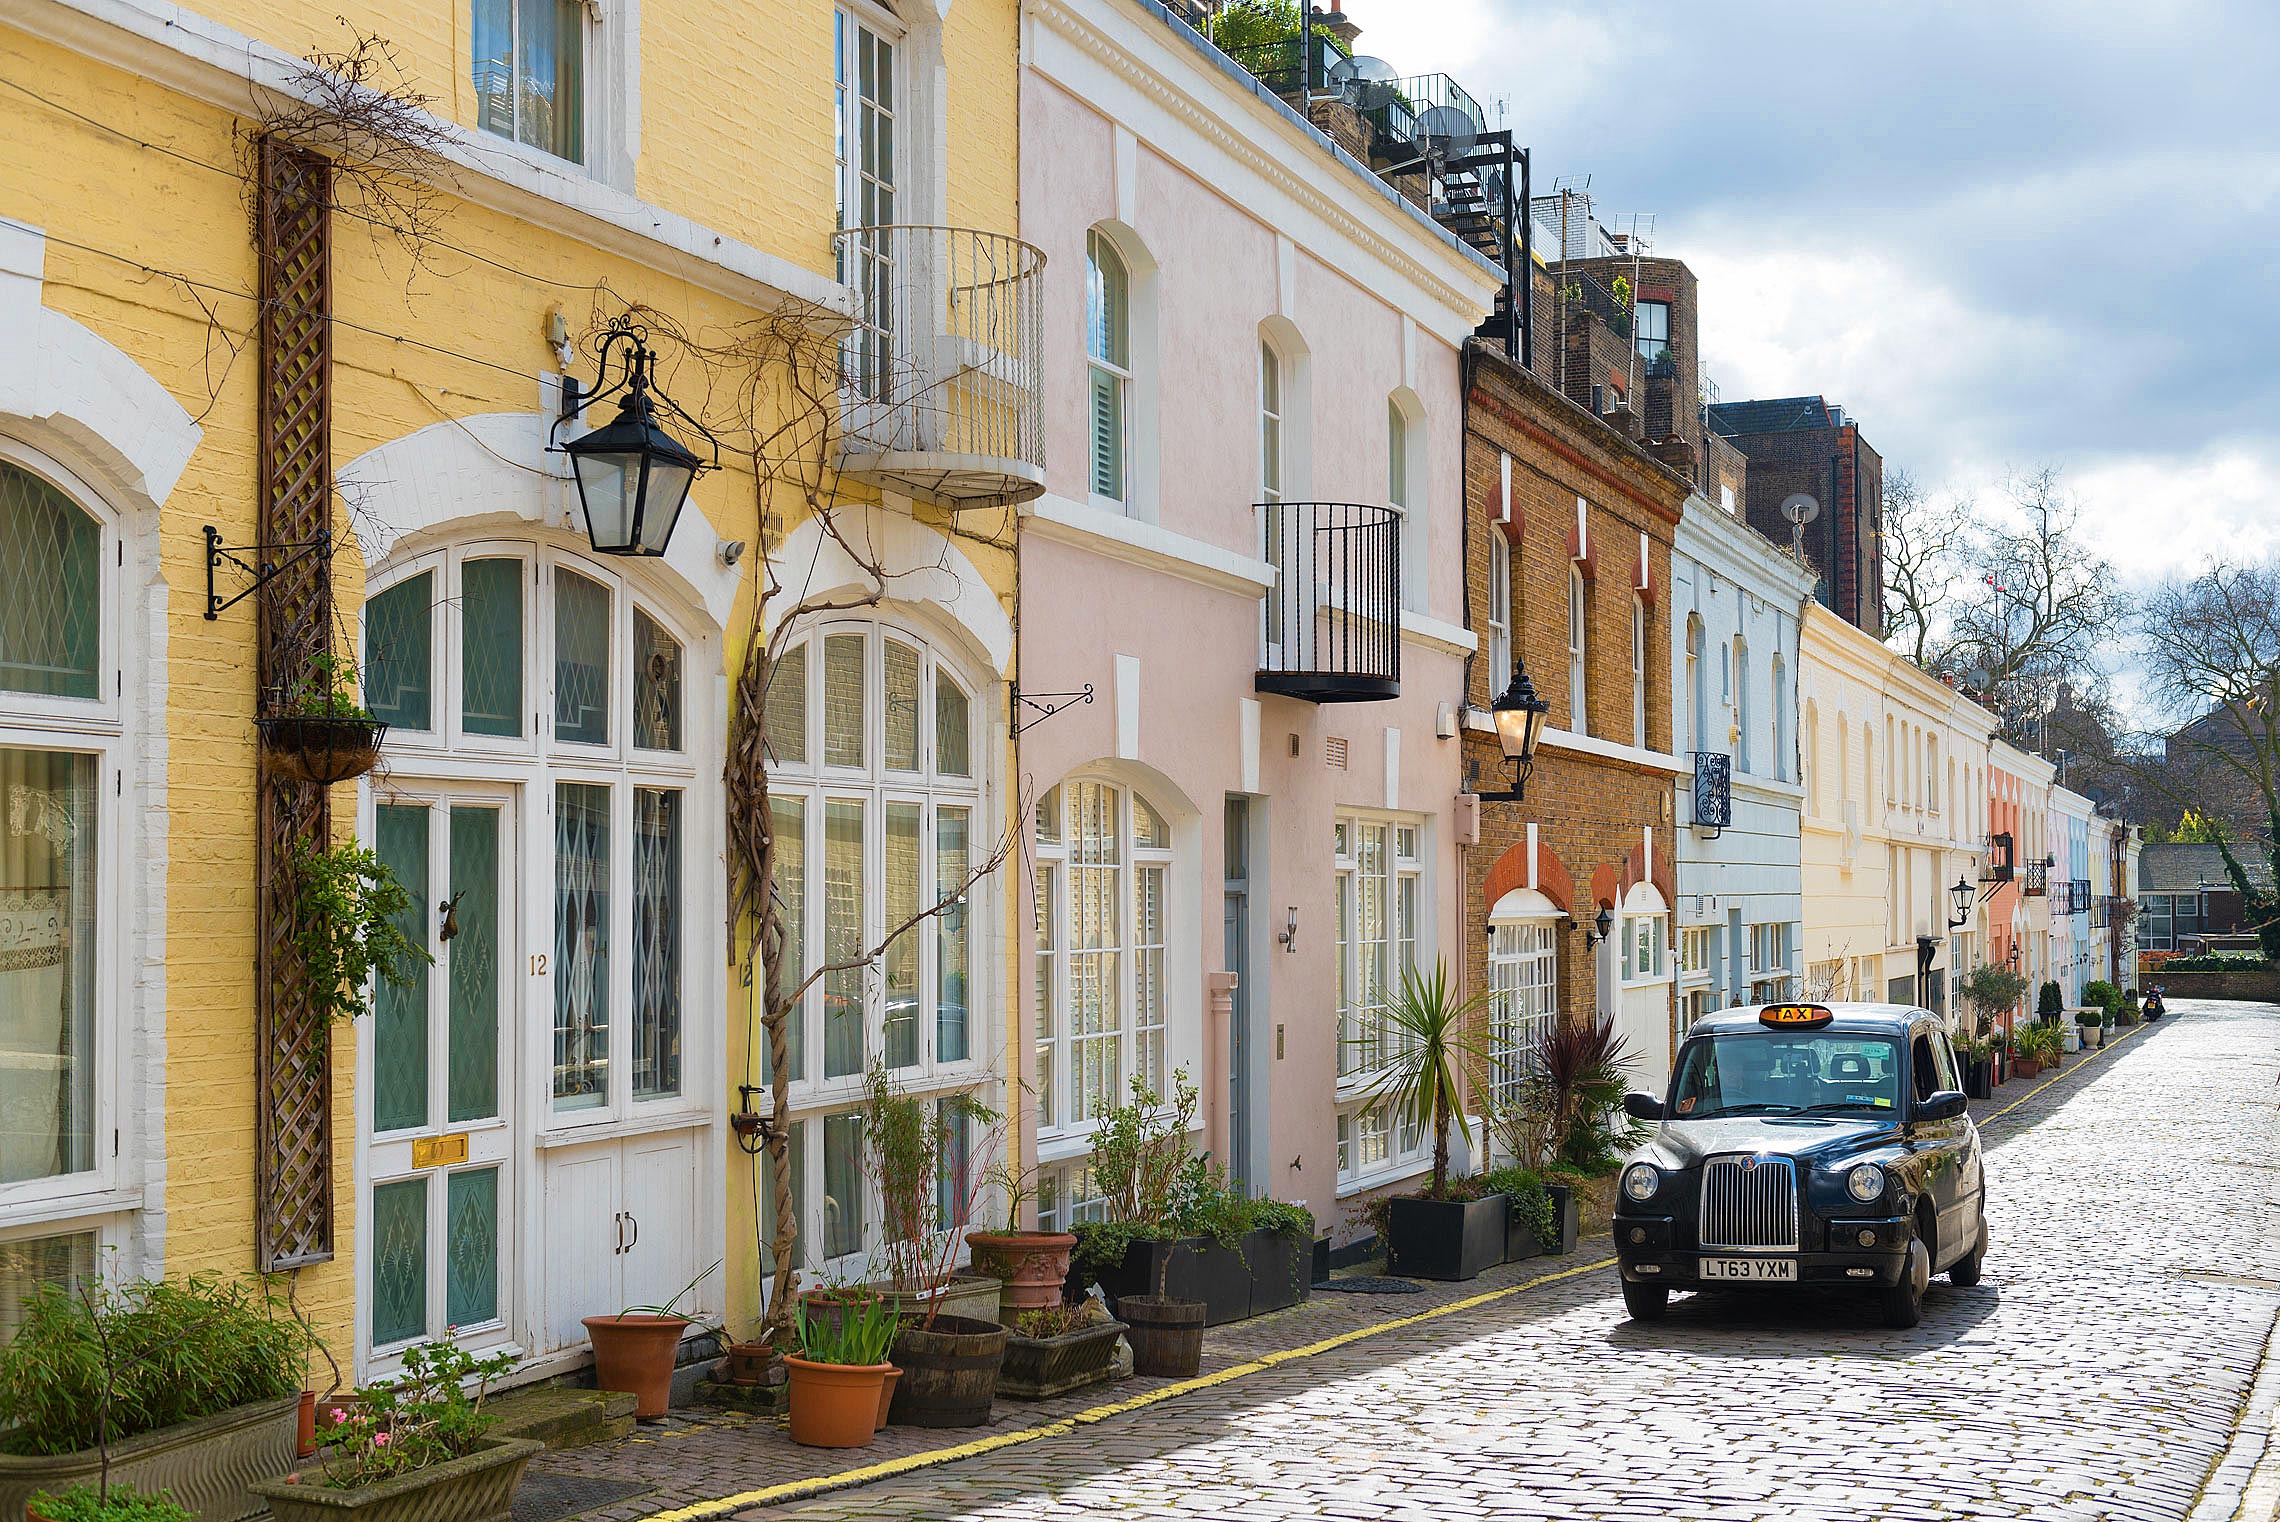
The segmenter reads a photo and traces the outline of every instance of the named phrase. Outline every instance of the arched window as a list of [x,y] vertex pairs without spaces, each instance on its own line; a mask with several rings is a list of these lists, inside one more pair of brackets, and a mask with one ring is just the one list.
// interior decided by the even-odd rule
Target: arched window
[[1672,976],[1669,953],[1669,909],[1659,890],[1647,882],[1636,883],[1622,899],[1622,920],[1621,977],[1624,983],[1667,981]]
[[1704,661],[1705,627],[1699,614],[1689,614],[1686,631],[1685,674],[1688,708],[1688,742],[1691,750],[1698,752],[1705,750],[1705,715],[1707,708],[1707,675]]
[[1803,784],[1806,812],[1817,817],[1823,813],[1824,762],[1821,749],[1822,736],[1817,702],[1808,699],[1804,709],[1802,754]]
[[1903,764],[1901,748],[1895,739],[1895,720],[1888,714],[1884,721],[1885,742],[1884,749],[1887,761],[1884,796],[1884,803],[1888,808],[1895,803]]
[[[614,570],[573,551],[520,541],[455,545],[384,567],[364,611],[366,705],[390,724],[387,769],[373,789],[373,846],[414,900],[400,928],[435,959],[407,985],[378,984],[360,1097],[373,1310],[368,1348],[379,1359],[456,1324],[472,1342],[503,1341],[519,1321],[543,1326],[548,1348],[576,1342],[579,1313],[558,1291],[584,1271],[609,1272],[609,1249],[550,1231],[533,1255],[550,1263],[545,1308],[521,1318],[512,1226],[522,1199],[637,1167],[694,1171],[721,1053],[706,1011],[722,993],[719,917],[693,902],[718,829],[701,783],[704,709],[690,703],[688,633]],[[691,1195],[664,1191],[630,1208],[654,1246],[644,1271],[686,1279],[695,1273],[706,1211]],[[420,1154],[442,1134],[477,1138],[456,1164],[428,1167]],[[612,1139],[629,1126],[651,1136],[639,1164]],[[450,1274],[422,1270],[449,1251]]]
[[1097,229],[1087,237],[1087,338],[1090,396],[1090,491],[1097,500],[1123,508],[1128,502],[1128,461],[1132,412],[1131,285],[1127,264],[1112,242]]
[[1642,749],[1648,746],[1648,728],[1649,668],[1647,642],[1648,623],[1645,599],[1634,596],[1631,614],[1631,697],[1633,743]]
[[1035,1093],[1039,1132],[1046,1135],[1085,1129],[1102,1109],[1126,1102],[1128,1081],[1136,1075],[1162,1094],[1167,1081],[1167,907],[1174,842],[1167,818],[1139,791],[1110,780],[1078,776],[1047,791],[1036,805],[1035,911],[1037,928]]
[[1413,413],[1400,396],[1388,398],[1389,479],[1388,502],[1401,514],[1400,545],[1403,608],[1423,614],[1427,607],[1429,556],[1427,529],[1425,426],[1421,410]]
[[1775,778],[1789,781],[1795,740],[1791,730],[1790,708],[1791,696],[1788,688],[1786,663],[1782,655],[1777,652],[1771,661],[1770,676],[1773,717],[1773,761]]
[[[0,1073],[0,1227],[28,1211],[44,1225],[9,1245],[32,1279],[66,1282],[95,1272],[104,1214],[116,1214],[115,1199],[93,1208],[102,1191],[129,1183],[109,1132],[134,1123],[118,1115],[124,1032],[112,970],[127,960],[124,939],[137,932],[121,843],[138,810],[127,779],[133,769],[117,612],[120,539],[113,519],[89,488],[49,458],[0,439],[0,1011],[7,1015],[6,1058]],[[0,1303],[12,1308],[27,1282],[0,1285]]]
[[1585,581],[1580,567],[1571,564],[1568,599],[1569,727],[1576,735],[1590,734],[1588,709],[1587,634],[1588,604]]
[[1840,708],[1834,731],[1836,750],[1833,758],[1837,775],[1839,814],[1851,803],[1853,796],[1851,785],[1850,758],[1851,731],[1847,714]]
[[1863,782],[1862,795],[1864,810],[1867,803],[1875,799],[1877,786],[1876,755],[1873,724],[1865,720],[1862,727],[1863,767]]
[[1284,412],[1284,366],[1280,355],[1270,340],[1262,336],[1258,349],[1259,442],[1260,500],[1269,504],[1283,501],[1286,487],[1287,447]]
[[1518,1103],[1529,1075],[1528,1058],[1538,1039],[1552,1028],[1558,1017],[1557,935],[1563,912],[1543,893],[1523,888],[1509,891],[1491,909],[1488,924],[1488,970],[1491,1083],[1506,1104]]
[[1487,530],[1489,545],[1488,593],[1489,653],[1489,690],[1492,697],[1503,692],[1510,678],[1513,666],[1511,599],[1512,584],[1509,541],[1501,529],[1493,526]]
[[1736,747],[1735,767],[1744,774],[1752,771],[1752,732],[1753,716],[1747,641],[1737,635],[1732,646]]

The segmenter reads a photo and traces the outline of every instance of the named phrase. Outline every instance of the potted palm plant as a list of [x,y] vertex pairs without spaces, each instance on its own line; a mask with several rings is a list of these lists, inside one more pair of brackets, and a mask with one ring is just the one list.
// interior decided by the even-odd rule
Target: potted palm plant
[[1459,1000],[1442,961],[1429,979],[1413,968],[1405,971],[1401,987],[1386,1009],[1386,1046],[1395,1053],[1369,1092],[1392,1107],[1396,1119],[1429,1130],[1433,1143],[1432,1175],[1425,1192],[1392,1198],[1386,1213],[1388,1272],[1442,1280],[1465,1280],[1504,1260],[1507,1209],[1501,1196],[1464,1197],[1449,1190],[1449,1131],[1452,1117],[1469,1148],[1472,1135],[1463,1097],[1466,1073],[1480,1055],[1471,1030],[1472,1016],[1487,1003],[1487,992]]

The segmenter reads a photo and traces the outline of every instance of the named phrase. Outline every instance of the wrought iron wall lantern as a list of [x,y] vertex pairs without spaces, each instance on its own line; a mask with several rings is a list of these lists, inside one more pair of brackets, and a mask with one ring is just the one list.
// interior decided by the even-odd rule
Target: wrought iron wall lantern
[[[548,449],[569,455],[590,541],[597,554],[662,557],[696,476],[719,466],[717,438],[655,385],[656,356],[646,345],[644,328],[626,317],[614,320],[596,348],[598,367],[594,390],[587,391],[574,376],[563,377],[561,412],[550,431]],[[623,394],[616,419],[558,445],[553,438],[593,404]],[[700,434],[712,453],[708,462],[678,440],[660,423],[660,407]],[[611,380],[612,353],[617,354],[618,374]]]
[[1538,696],[1526,671],[1524,660],[1516,663],[1509,686],[1492,704],[1491,710],[1500,748],[1514,785],[1508,790],[1475,794],[1480,800],[1490,802],[1523,802],[1526,786],[1532,773],[1537,745],[1551,704]]
[[1988,897],[1992,890],[1980,891],[1966,878],[1959,876],[1958,882],[1949,889],[1956,916],[1947,920],[1947,928],[1952,931],[1968,924],[1976,907]]
[[1592,928],[1586,930],[1584,939],[1587,950],[1596,945],[1605,942],[1610,938],[1613,924],[1613,916],[1609,906],[1601,905],[1592,923]]

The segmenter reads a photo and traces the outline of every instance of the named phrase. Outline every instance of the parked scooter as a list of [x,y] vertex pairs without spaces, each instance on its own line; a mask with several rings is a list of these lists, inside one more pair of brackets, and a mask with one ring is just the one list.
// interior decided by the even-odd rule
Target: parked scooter
[[2149,989],[2142,1005],[2142,1016],[2148,1022],[2160,1020],[2167,1011],[2159,986]]

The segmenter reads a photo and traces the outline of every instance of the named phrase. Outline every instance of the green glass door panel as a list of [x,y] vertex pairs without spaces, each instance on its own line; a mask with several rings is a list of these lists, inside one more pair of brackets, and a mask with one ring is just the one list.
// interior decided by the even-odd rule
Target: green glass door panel
[[555,965],[552,979],[555,991],[552,1094],[556,1110],[591,1108],[607,1104],[610,1027],[610,790],[607,786],[559,783],[556,798]]
[[[429,1118],[429,966],[422,962],[408,968],[408,981],[400,983],[388,978],[376,979],[373,1126],[380,1133],[425,1126]],[[388,804],[376,809],[376,849],[381,860],[395,875],[408,893],[408,907],[396,917],[397,928],[416,946],[429,946],[427,908],[430,896],[429,847],[429,808],[423,804]]]
[[446,1314],[449,1325],[462,1328],[499,1318],[499,1205],[498,1168],[457,1171],[448,1177],[446,1205]]
[[372,1343],[377,1347],[427,1335],[427,1177],[420,1176],[376,1186],[372,1192]]
[[454,805],[450,817],[451,894],[457,933],[444,949],[449,963],[449,1040],[447,1086],[447,1119],[453,1123],[490,1118],[498,1113],[498,1062],[500,982],[500,860],[501,810],[490,805]]

